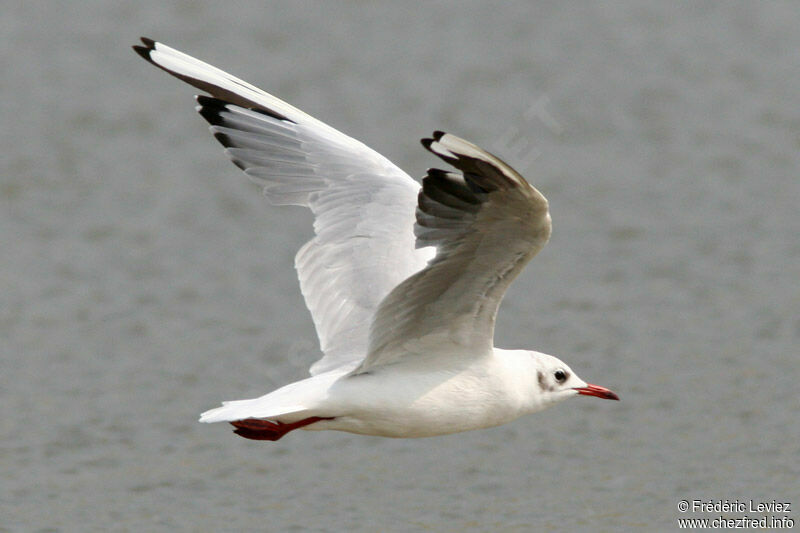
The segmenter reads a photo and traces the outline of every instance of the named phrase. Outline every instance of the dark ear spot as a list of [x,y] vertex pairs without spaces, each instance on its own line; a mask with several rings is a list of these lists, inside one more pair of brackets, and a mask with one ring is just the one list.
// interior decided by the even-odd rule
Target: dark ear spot
[[537,377],[539,386],[542,391],[553,391],[557,388],[552,385],[548,384],[547,378],[545,373],[541,371],[537,371]]

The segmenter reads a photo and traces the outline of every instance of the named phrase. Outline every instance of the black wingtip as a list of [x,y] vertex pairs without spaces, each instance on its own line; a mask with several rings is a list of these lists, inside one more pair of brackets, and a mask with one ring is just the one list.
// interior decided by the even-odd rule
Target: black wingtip
[[221,109],[225,107],[225,102],[217,98],[211,96],[205,95],[195,95],[195,99],[200,106],[207,107],[213,107],[217,109]]
[[217,125],[221,124],[222,120],[220,113],[225,110],[226,102],[223,101],[216,98],[204,95],[196,95],[195,98],[200,107],[198,111],[200,115],[212,125]]
[[154,63],[149,54],[155,49],[155,44],[157,43],[153,40],[145,37],[140,37],[141,41],[145,46],[140,45],[136,45],[132,46],[133,50],[138,54],[144,59],[151,63]]
[[421,139],[421,143],[427,150],[433,153],[437,153],[431,149],[431,143],[440,141],[443,136],[447,133],[439,130],[435,130],[432,135],[432,138],[425,138]]
[[152,61],[150,57],[150,53],[152,49],[143,47],[144,46],[136,45],[132,46],[133,50],[138,54],[144,59],[152,63]]

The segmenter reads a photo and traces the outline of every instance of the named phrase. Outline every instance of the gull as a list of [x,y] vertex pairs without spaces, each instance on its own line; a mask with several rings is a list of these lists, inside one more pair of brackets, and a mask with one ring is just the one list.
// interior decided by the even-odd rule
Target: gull
[[315,236],[297,251],[295,263],[301,290],[313,319],[323,356],[310,367],[310,376],[255,399],[223,402],[222,406],[202,413],[200,422],[230,422],[238,435],[249,439],[276,441],[293,429],[332,430],[396,438],[428,437],[498,426],[580,394],[618,401],[618,395],[606,388],[586,383],[558,358],[537,351],[494,348],[493,338],[498,307],[511,282],[550,239],[551,221],[547,199],[504,161],[457,136],[439,131],[421,141],[424,147],[458,171],[430,168],[420,184],[382,155],[272,95],[221,70],[152,39],[144,38],[133,50],[155,66],[209,94],[196,96],[197,110],[234,164],[262,188],[268,201],[275,205],[301,205],[313,211]]

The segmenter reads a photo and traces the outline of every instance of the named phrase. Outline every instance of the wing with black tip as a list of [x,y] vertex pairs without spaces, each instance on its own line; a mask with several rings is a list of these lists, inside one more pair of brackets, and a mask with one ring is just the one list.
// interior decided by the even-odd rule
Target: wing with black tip
[[210,130],[225,147],[225,152],[246,175],[264,187],[265,195],[272,204],[307,206],[314,214],[315,237],[299,250],[295,262],[302,292],[315,324],[324,356],[312,366],[311,373],[316,374],[346,365],[356,365],[367,352],[369,326],[380,302],[399,283],[425,266],[433,250],[415,249],[414,212],[419,184],[380,154],[281,100],[223,71],[151,39],[142,38],[143,46],[133,47],[147,61],[210,95],[197,97],[198,111],[211,125]]
[[435,247],[436,255],[425,268],[400,284],[381,303],[371,328],[369,354],[355,372],[359,373],[415,354],[424,355],[428,346],[434,346],[443,354],[449,350],[455,354],[482,354],[492,349],[495,320],[499,305],[508,287],[528,262],[548,241],[552,229],[547,200],[521,176],[501,160],[476,146],[453,135],[436,132],[432,138],[421,141],[427,149],[455,167],[459,173],[430,168],[418,196],[415,231],[418,247]]

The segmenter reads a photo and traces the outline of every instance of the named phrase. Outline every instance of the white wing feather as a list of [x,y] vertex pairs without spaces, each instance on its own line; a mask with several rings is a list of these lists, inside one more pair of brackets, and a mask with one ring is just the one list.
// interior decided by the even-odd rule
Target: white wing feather
[[212,95],[197,97],[199,113],[212,124],[211,131],[226,148],[226,153],[251,179],[264,186],[265,196],[274,204],[307,206],[314,214],[315,237],[300,249],[295,259],[301,289],[315,325],[324,356],[311,367],[312,375],[359,362],[367,351],[370,324],[380,302],[399,283],[425,266],[433,254],[433,249],[415,249],[414,214],[419,184],[377,152],[269,94],[212,66],[155,41],[142,38],[144,46],[134,47],[140,55],[163,70]]

